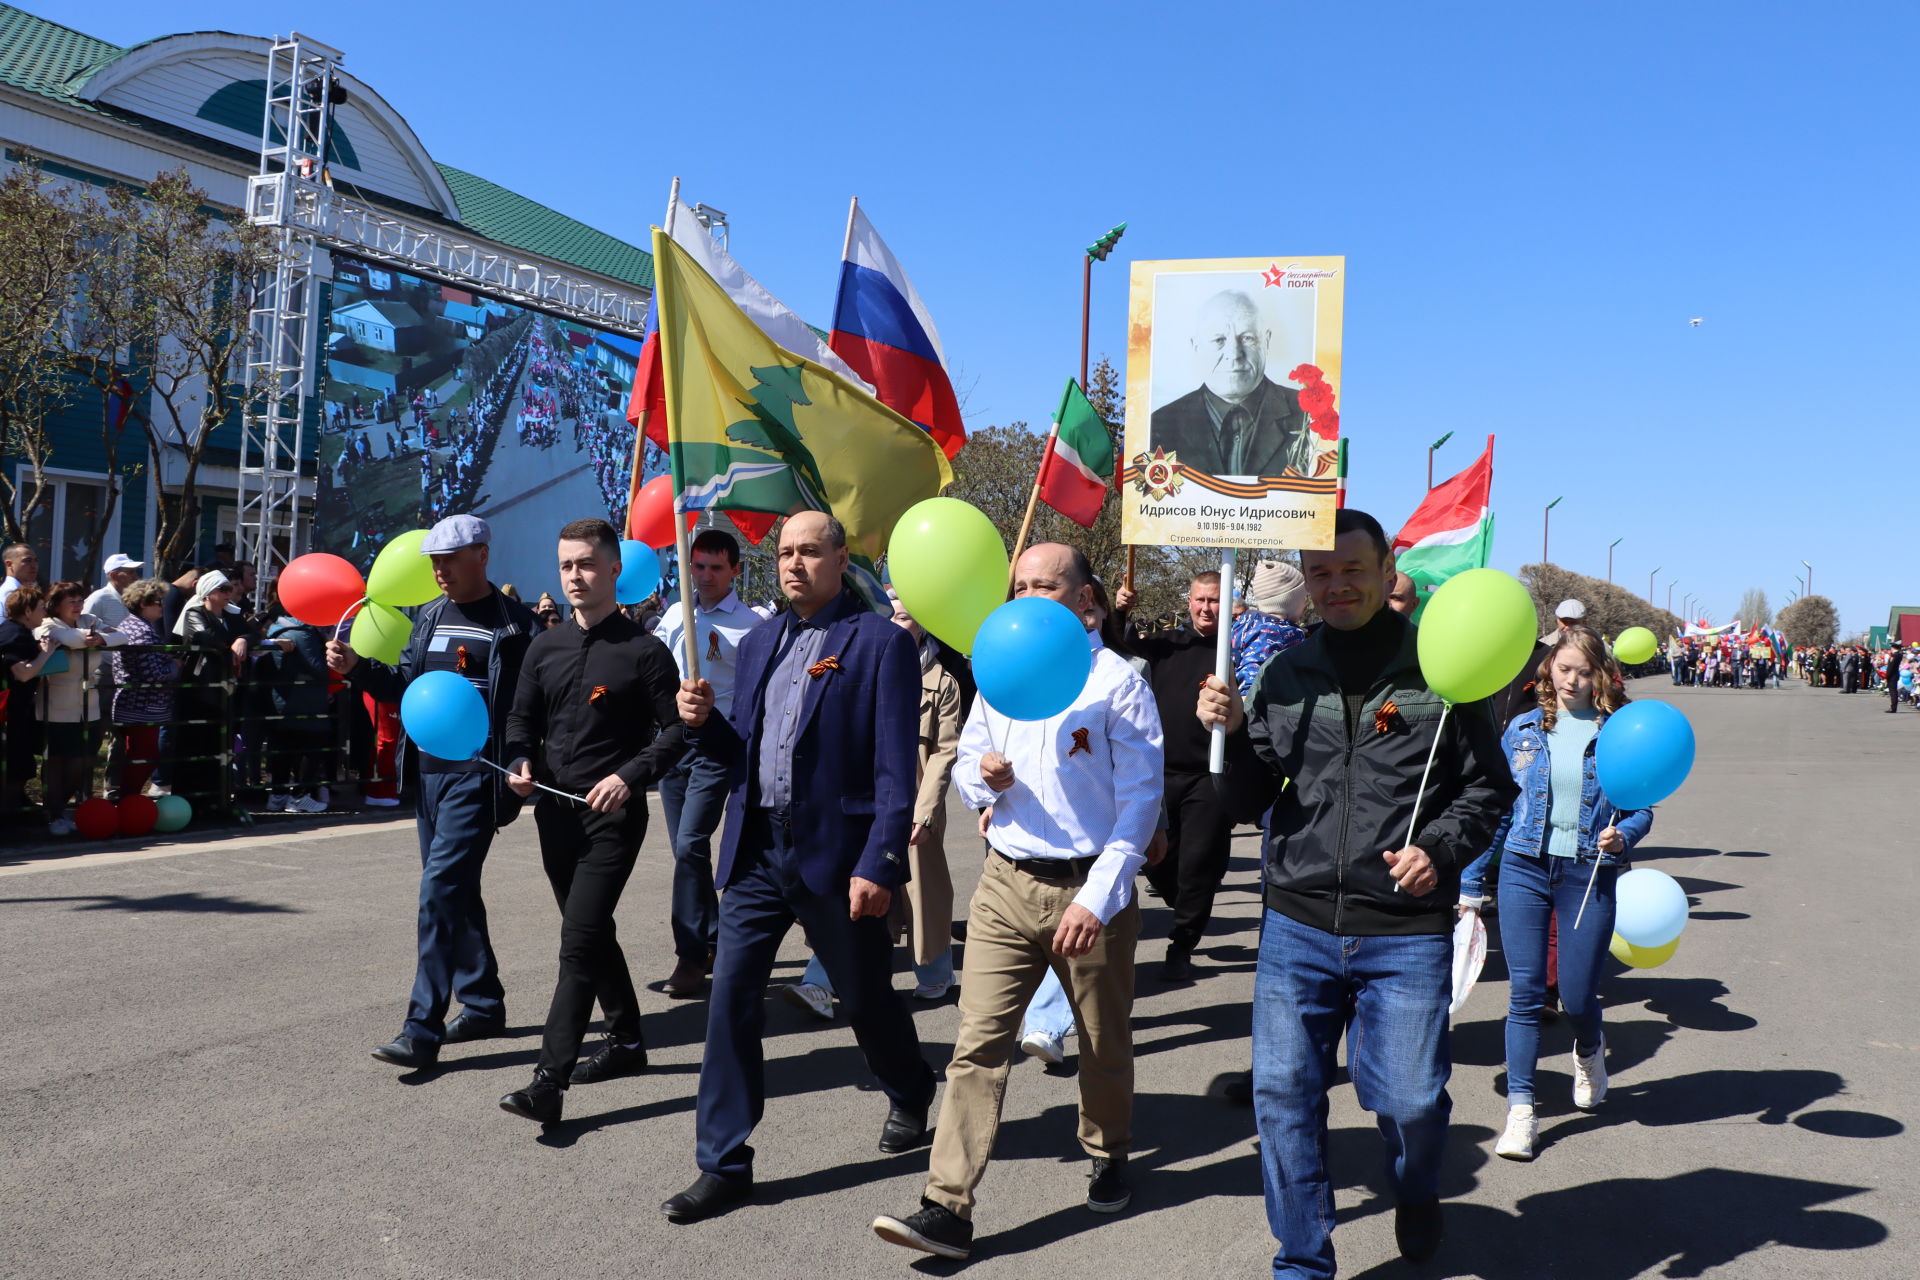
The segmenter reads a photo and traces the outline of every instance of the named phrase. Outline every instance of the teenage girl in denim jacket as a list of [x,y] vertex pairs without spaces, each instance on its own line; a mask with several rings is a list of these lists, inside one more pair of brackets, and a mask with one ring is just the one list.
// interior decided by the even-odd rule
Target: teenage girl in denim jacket
[[1627,853],[1645,837],[1653,824],[1651,810],[1616,811],[1601,790],[1595,776],[1594,747],[1600,724],[1626,701],[1612,659],[1596,633],[1580,626],[1566,631],[1541,665],[1538,683],[1540,708],[1516,717],[1503,736],[1503,747],[1521,792],[1489,851],[1462,875],[1462,912],[1484,906],[1483,877],[1494,851],[1503,851],[1498,886],[1502,944],[1511,982],[1506,1034],[1508,1120],[1495,1152],[1510,1159],[1531,1160],[1536,1130],[1534,1091],[1550,917],[1558,917],[1560,999],[1575,1035],[1573,1102],[1583,1110],[1599,1105],[1607,1090],[1601,1013],[1597,989],[1615,918],[1614,885]]

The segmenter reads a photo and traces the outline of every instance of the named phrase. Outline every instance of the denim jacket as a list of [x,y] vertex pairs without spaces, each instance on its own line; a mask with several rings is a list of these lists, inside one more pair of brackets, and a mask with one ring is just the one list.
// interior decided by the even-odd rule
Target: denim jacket
[[[1469,906],[1485,900],[1484,881],[1503,849],[1535,858],[1544,855],[1550,809],[1549,733],[1542,727],[1543,712],[1536,707],[1513,719],[1502,738],[1502,747],[1520,791],[1512,809],[1500,825],[1488,850],[1475,859],[1462,875],[1461,900]],[[1578,859],[1597,858],[1602,865],[1625,865],[1625,857],[1600,853],[1596,846],[1597,835],[1611,825],[1617,829],[1629,853],[1649,833],[1652,823],[1651,809],[1617,811],[1601,790],[1595,772],[1596,735],[1585,748],[1578,846]]]

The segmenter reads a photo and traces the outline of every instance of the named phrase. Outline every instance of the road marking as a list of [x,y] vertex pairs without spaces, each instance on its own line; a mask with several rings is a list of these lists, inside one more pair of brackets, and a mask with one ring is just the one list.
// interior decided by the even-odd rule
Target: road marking
[[412,827],[415,819],[408,817],[380,823],[358,823],[327,829],[266,835],[241,835],[219,840],[132,850],[111,850],[35,861],[16,866],[0,867],[0,878],[40,872],[110,866],[210,851],[237,849],[255,849],[272,846],[401,831]]

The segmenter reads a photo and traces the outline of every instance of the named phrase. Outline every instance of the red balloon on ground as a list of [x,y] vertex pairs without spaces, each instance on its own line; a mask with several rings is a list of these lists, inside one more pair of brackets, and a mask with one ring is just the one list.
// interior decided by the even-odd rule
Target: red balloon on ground
[[117,808],[111,801],[97,797],[83,802],[74,809],[73,821],[79,833],[86,838],[96,840],[110,838],[118,832],[119,816]]
[[[627,518],[628,536],[658,550],[677,542],[673,522],[673,497],[671,475],[663,474],[645,483],[636,494]],[[697,511],[685,514],[686,526],[691,529],[698,517]]]
[[152,832],[158,819],[158,807],[154,800],[144,795],[130,795],[121,800],[118,810],[118,828],[121,835],[133,837],[143,836]]
[[298,557],[288,563],[278,578],[278,594],[282,606],[301,622],[317,627],[332,628],[366,595],[365,581],[359,571],[345,559],[326,553],[310,553]]

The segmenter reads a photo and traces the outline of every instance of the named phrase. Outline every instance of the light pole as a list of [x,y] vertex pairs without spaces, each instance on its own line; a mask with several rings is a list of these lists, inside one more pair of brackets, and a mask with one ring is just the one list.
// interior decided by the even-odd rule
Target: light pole
[[1689,593],[1683,597],[1682,608],[1684,613],[1689,615],[1682,621],[1688,625],[1691,625],[1692,604],[1693,596]]
[[1667,602],[1667,611],[1671,616],[1672,612],[1672,598],[1676,583],[1670,582],[1668,591]]
[[1433,475],[1434,453],[1449,440],[1454,433],[1450,431],[1428,447],[1427,485],[1430,491],[1434,486]]
[[1805,586],[1805,592],[1808,596],[1813,594],[1812,590],[1813,574],[1812,567],[1809,562],[1803,560],[1802,563],[1807,570]]
[[1550,515],[1551,510],[1563,500],[1564,494],[1546,505],[1543,511],[1543,546],[1542,563],[1550,563],[1548,547],[1549,547]]
[[1657,567],[1650,573],[1649,580],[1649,584],[1648,601],[1650,606],[1655,604],[1654,593],[1654,585],[1655,577],[1661,568]]
[[1610,585],[1613,581],[1613,567],[1614,557],[1613,552],[1615,547],[1624,540],[1624,535],[1609,544],[1608,551],[1608,570],[1607,579]]

